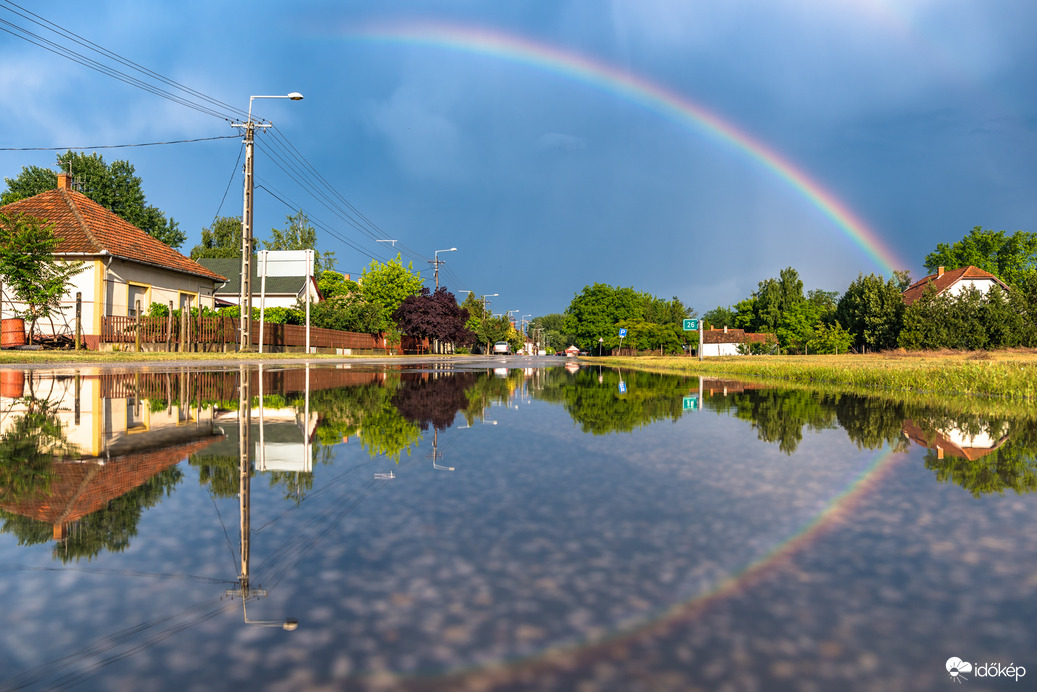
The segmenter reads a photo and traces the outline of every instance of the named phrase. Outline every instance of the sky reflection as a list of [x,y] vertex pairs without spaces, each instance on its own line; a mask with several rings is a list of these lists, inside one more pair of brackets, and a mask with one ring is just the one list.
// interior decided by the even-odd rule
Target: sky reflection
[[[145,380],[133,399],[149,402],[148,429],[129,434],[101,414],[90,428],[110,431],[89,442],[145,456],[178,446],[187,429],[207,442],[169,470],[178,472],[133,511],[74,521],[57,533],[26,530],[26,500],[0,496],[0,597],[10,605],[0,617],[0,686],[29,689],[68,685],[169,689],[214,681],[271,688],[574,689],[672,689],[759,688],[926,689],[945,685],[947,657],[1025,665],[1032,650],[1037,537],[1023,528],[1034,510],[1032,420],[959,416],[928,406],[636,373],[587,370],[511,370],[506,377],[462,366],[459,371],[349,372],[311,368],[310,379],[292,369],[200,377],[189,396],[150,403]],[[265,623],[300,622],[295,632],[245,623],[240,595],[238,393],[244,381],[252,395],[249,453],[250,585],[247,618]],[[60,554],[71,539],[112,525],[129,520],[122,544],[70,557]],[[257,471],[264,444],[277,445],[279,470]],[[81,451],[79,459],[53,463],[60,470],[100,463]],[[9,400],[5,432],[28,404]],[[116,397],[97,411],[123,411]],[[263,426],[257,419],[263,381]]]

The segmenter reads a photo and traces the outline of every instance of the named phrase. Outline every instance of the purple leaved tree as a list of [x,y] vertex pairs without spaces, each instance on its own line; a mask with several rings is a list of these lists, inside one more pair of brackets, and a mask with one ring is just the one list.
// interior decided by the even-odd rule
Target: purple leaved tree
[[392,315],[401,332],[419,339],[428,339],[465,346],[473,344],[478,337],[464,326],[468,318],[468,311],[458,305],[453,294],[444,287],[433,292],[424,286],[419,294],[408,296]]

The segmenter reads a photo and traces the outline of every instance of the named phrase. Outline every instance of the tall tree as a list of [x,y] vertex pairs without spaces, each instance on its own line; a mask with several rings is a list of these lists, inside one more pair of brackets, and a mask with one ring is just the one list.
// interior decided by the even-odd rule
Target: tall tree
[[[171,247],[179,248],[186,239],[186,234],[180,231],[176,221],[165,216],[158,208],[147,204],[142,188],[142,180],[136,176],[134,167],[128,161],[116,160],[109,166],[99,154],[89,154],[67,151],[57,157],[57,163],[60,168],[71,173],[74,183],[78,183],[83,194],[128,222]],[[54,189],[56,185],[56,173],[48,169],[33,166],[24,167],[15,179],[4,178],[8,188],[0,196],[0,204],[4,205]]]
[[895,348],[898,342],[904,311],[900,277],[895,277],[884,282],[883,277],[873,274],[866,276],[859,274],[858,278],[850,285],[837,304],[836,316],[839,322],[853,338],[855,347],[876,350]]
[[590,350],[597,347],[599,338],[604,339],[605,345],[610,345],[612,340],[618,342],[618,326],[619,321],[643,318],[643,297],[632,288],[614,287],[606,284],[596,283],[590,286],[585,286],[580,294],[575,295],[566,311],[565,331],[575,337],[576,345],[583,350]]
[[286,225],[284,229],[271,229],[271,240],[262,242],[265,250],[301,250],[312,249],[314,253],[314,273],[318,278],[325,270],[333,270],[336,262],[333,251],[320,251],[317,247],[316,231],[313,227],[307,215],[302,209],[296,213],[286,216]]
[[952,244],[939,243],[935,251],[925,257],[925,267],[931,274],[941,266],[951,269],[972,265],[996,275],[1010,285],[1018,285],[1029,275],[1037,273],[1037,233],[1020,231],[1007,235],[1005,231],[994,231],[975,226],[964,238]]
[[391,316],[407,296],[418,294],[422,287],[420,272],[415,273],[410,262],[405,267],[399,253],[395,258],[384,264],[374,260],[363,271],[359,282],[361,295],[366,302],[377,303],[381,307],[385,323],[391,322]]
[[211,225],[201,231],[201,242],[190,251],[190,259],[209,258],[240,258],[242,246],[242,222],[240,216],[230,217],[225,216],[216,218]]

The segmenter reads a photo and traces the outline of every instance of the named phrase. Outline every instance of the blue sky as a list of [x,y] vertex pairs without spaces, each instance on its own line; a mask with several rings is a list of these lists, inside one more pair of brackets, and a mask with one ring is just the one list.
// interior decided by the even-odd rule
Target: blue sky
[[[1027,0],[918,0],[670,2],[660,0],[398,1],[324,1],[225,3],[55,2],[20,4],[66,30],[206,96],[247,111],[250,96],[303,92],[304,101],[256,100],[253,112],[277,126],[257,136],[256,237],[264,239],[300,206],[318,222],[320,249],[335,251],[339,270],[357,274],[372,260],[392,257],[387,239],[398,239],[406,260],[431,280],[429,258],[445,248],[442,285],[492,295],[492,309],[527,315],[561,312],[585,285],[598,281],[680,299],[700,312],[745,298],[762,281],[793,265],[809,287],[842,292],[858,273],[889,273],[868,240],[862,241],[756,155],[701,125],[543,61],[515,59],[459,42],[436,45],[413,37],[432,26],[470,36],[490,36],[581,60],[682,99],[769,151],[857,218],[895,263],[920,278],[925,255],[940,243],[957,241],[973,227],[1034,231],[1037,181],[1037,5]],[[0,177],[13,177],[26,165],[52,166],[57,152],[5,149],[132,144],[235,135],[226,116],[204,114],[93,71],[13,36],[0,32]],[[127,159],[142,179],[148,200],[177,220],[192,247],[215,216],[241,214],[240,137],[192,143],[100,150],[106,160]],[[87,50],[33,25],[0,0],[0,18],[86,54]],[[278,164],[275,136],[295,149],[318,175]],[[343,199],[363,215],[356,230]],[[330,209],[321,190],[334,188]]]

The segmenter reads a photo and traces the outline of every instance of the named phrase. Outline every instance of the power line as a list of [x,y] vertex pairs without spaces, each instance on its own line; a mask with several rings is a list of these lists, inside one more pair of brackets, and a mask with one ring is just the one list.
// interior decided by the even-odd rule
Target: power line
[[[23,19],[66,40],[83,47],[107,59],[124,66],[146,77],[167,85],[187,95],[182,96],[145,82],[117,69],[97,61],[73,49],[54,42],[21,26],[2,20],[0,22],[14,31],[0,27],[3,31],[51,52],[124,82],[199,111],[224,119],[230,119],[244,115],[244,111],[195,90],[138,64],[48,20],[9,0],[0,0],[6,6],[2,8]],[[192,97],[198,101],[192,102],[186,97]]]
[[177,144],[192,143],[236,138],[240,135],[226,135],[201,138],[142,143],[83,146],[41,147],[0,147],[0,151],[56,151],[109,149],[143,147]]

